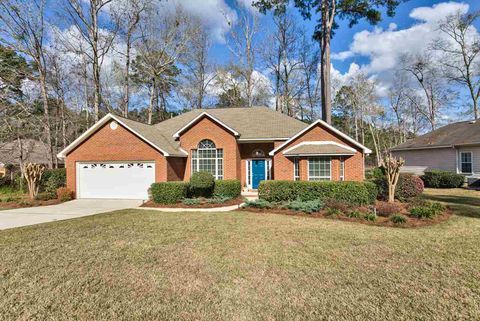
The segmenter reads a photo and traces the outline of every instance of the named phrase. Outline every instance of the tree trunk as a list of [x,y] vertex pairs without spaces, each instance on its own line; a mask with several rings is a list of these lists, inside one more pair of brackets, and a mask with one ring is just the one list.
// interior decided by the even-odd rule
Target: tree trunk
[[41,64],[37,62],[38,66],[40,86],[44,111],[45,138],[49,154],[48,165],[49,168],[53,168],[53,163],[54,159],[53,154],[53,149],[51,137],[51,130],[49,112],[48,96],[47,92],[46,83],[45,73]]
[[94,93],[94,119],[96,123],[99,119],[99,113],[101,101],[101,94],[100,73],[100,69],[98,53],[98,15],[96,6],[92,5],[91,6],[92,30],[92,45],[93,65],[93,69]]
[[129,79],[130,64],[130,60],[131,40],[131,36],[130,31],[127,35],[126,42],[126,56],[125,69],[124,90],[123,110],[123,114],[125,118],[128,118],[129,106],[129,85],[130,77]]
[[335,1],[332,2],[332,6],[330,9],[330,1],[320,1],[321,5],[322,19],[322,27],[320,48],[321,54],[321,91],[322,113],[322,119],[329,124],[331,124],[331,69],[330,44],[331,36],[331,31],[333,24],[333,19],[335,12]]

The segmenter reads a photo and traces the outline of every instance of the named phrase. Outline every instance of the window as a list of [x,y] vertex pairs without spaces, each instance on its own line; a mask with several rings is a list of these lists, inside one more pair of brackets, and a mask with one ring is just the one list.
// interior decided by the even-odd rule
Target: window
[[308,176],[309,180],[331,180],[331,162],[330,158],[326,157],[318,157],[316,158],[310,158],[308,161],[308,168],[309,174]]
[[340,180],[343,181],[345,180],[345,164],[344,159],[342,156],[340,159]]
[[300,169],[299,158],[295,157],[294,160],[294,180],[296,181],[300,180]]
[[198,146],[198,149],[192,151],[192,173],[199,172],[203,171],[211,173],[217,180],[223,179],[223,149],[217,149],[213,141],[205,139],[201,141]]
[[460,153],[461,165],[461,172],[464,173],[472,173],[472,152],[462,152]]

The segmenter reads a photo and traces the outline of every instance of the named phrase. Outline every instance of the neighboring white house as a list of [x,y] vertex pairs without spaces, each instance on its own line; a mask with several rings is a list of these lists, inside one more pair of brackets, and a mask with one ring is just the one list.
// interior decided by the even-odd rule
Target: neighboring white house
[[391,149],[392,155],[404,158],[406,162],[403,171],[420,174],[426,170],[436,169],[449,171],[465,175],[470,181],[474,181],[480,177],[480,122],[472,121],[465,121],[450,124],[426,134],[410,140]]

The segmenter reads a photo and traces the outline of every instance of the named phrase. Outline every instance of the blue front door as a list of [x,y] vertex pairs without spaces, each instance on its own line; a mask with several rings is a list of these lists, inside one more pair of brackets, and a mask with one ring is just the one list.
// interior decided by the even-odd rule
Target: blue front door
[[265,160],[252,160],[252,189],[257,189],[260,182],[260,181],[265,180]]

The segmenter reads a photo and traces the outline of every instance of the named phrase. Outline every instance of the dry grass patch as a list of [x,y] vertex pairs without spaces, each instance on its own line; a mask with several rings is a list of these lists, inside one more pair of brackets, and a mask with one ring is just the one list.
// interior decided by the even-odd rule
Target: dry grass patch
[[454,216],[445,223],[418,229],[397,229],[281,215],[265,215],[241,212],[221,213],[160,213],[155,211],[125,210],[112,213],[29,227],[0,231],[0,315],[3,320],[296,320],[412,320],[480,320],[480,248],[480,218]]

